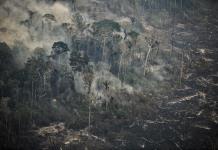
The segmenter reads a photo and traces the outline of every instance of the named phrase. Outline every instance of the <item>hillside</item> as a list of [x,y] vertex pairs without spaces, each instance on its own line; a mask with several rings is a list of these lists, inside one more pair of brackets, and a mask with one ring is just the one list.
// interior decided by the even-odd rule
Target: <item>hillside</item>
[[217,68],[218,48],[217,39],[218,31],[217,2],[201,0],[168,0],[164,1],[142,0],[29,0],[9,0],[0,2],[0,94],[0,149],[76,149],[80,150],[115,149],[156,149],[161,150],[180,149],[209,149],[214,150],[218,148],[217,141],[218,118],[217,105],[218,75]]

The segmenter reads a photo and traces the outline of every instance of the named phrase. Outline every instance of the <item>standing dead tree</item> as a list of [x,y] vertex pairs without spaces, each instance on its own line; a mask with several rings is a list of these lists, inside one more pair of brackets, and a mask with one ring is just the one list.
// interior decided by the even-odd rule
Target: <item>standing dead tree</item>
[[91,121],[91,105],[92,101],[91,94],[91,86],[94,78],[94,74],[92,68],[90,66],[86,66],[88,67],[84,70],[84,75],[83,80],[84,78],[85,85],[87,89],[87,95],[89,103],[88,106],[89,104],[88,108],[89,106],[89,113],[88,117],[89,115],[88,126],[88,127],[90,131]]
[[145,45],[147,46],[148,50],[145,58],[144,65],[144,74],[145,76],[148,71],[148,61],[150,57],[152,50],[154,50],[156,47],[159,51],[159,42],[158,41],[153,39],[154,38],[151,39],[145,38],[146,42],[145,40]]

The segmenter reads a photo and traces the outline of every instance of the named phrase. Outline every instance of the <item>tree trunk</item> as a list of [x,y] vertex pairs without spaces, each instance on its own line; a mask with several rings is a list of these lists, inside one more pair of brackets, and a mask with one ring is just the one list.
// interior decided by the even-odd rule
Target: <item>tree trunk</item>
[[144,75],[146,75],[146,72],[148,60],[151,50],[152,50],[150,45],[148,45],[149,50],[148,50],[145,61],[144,66]]

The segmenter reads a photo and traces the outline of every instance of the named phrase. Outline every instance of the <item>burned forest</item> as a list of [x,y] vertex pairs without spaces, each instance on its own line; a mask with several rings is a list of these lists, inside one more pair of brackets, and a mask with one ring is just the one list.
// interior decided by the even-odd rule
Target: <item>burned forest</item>
[[218,150],[218,14],[218,2],[214,0],[0,0],[0,149],[23,150],[169,150]]

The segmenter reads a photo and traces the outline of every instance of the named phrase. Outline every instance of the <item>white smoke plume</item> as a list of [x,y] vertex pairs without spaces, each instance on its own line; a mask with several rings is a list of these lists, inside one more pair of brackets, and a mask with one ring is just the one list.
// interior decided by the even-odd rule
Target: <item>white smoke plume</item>
[[34,0],[9,0],[0,2],[0,41],[5,42],[12,48],[17,41],[21,42],[28,48],[31,53],[36,47],[41,47],[49,50],[52,45],[55,41],[68,41],[68,35],[66,31],[60,26],[64,23],[72,23],[72,17],[71,19],[72,13],[70,7],[66,3],[60,2],[55,2],[49,3],[44,1]]

